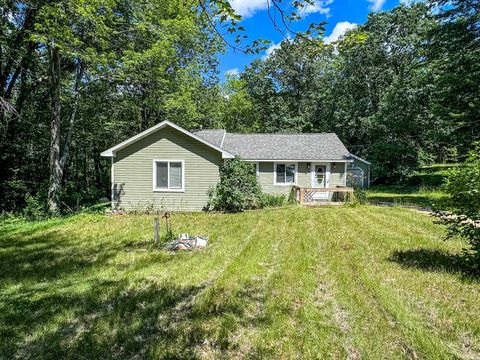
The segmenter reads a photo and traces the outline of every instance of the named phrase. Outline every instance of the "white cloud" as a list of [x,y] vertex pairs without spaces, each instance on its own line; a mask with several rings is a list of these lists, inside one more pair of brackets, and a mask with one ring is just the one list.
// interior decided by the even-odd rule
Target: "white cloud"
[[386,0],[368,0],[371,4],[369,7],[371,11],[375,12],[381,10]]
[[226,71],[225,72],[226,75],[231,76],[235,76],[235,77],[239,75],[240,74],[240,70],[237,68],[234,68],[230,69]]
[[[275,44],[276,43],[272,43],[265,51],[265,55],[261,58],[264,60],[265,60],[272,55],[275,51],[281,47],[281,43],[286,40],[281,40],[281,41]],[[288,34],[287,39],[290,40],[290,36]]]
[[[245,18],[253,16],[257,11],[264,10],[268,8],[268,0],[230,0],[230,4],[237,14],[238,14]],[[306,4],[305,7],[300,10],[300,14],[305,15],[307,14],[318,13],[325,15],[328,17],[330,13],[330,9],[328,6],[333,3],[334,0],[318,0],[311,4]]]
[[267,0],[229,0],[230,4],[237,14],[243,17],[248,17],[253,16],[256,11],[267,9],[268,5]]
[[330,12],[331,10],[329,6],[333,3],[333,0],[318,0],[320,1],[316,1],[312,4],[307,4],[301,9],[300,14],[303,15],[315,13],[319,13],[327,16],[328,17],[330,16]]
[[346,22],[338,22],[335,26],[330,35],[327,36],[323,39],[326,44],[328,44],[336,41],[340,38],[348,31],[355,28],[357,24],[344,21]]
[[400,3],[404,4],[409,6],[414,4],[415,3],[422,2],[425,0],[400,0]]

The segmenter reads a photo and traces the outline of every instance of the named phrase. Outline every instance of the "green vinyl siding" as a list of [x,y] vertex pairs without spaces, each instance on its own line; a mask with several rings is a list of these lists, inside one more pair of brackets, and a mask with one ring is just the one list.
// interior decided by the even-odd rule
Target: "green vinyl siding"
[[340,186],[345,186],[346,177],[345,168],[345,163],[331,163],[331,167],[330,172],[331,170],[330,179],[330,187],[333,188]]
[[311,187],[311,176],[310,169],[307,168],[307,163],[305,162],[299,162],[297,168],[297,186],[301,187],[305,187],[307,188]]
[[[115,200],[115,205],[119,208],[127,210],[145,210],[152,206],[156,209],[180,210],[185,211],[200,211],[208,202],[208,189],[216,185],[219,180],[219,169],[222,163],[222,156],[220,152],[170,127],[166,127],[122,149],[117,151],[113,166],[114,180],[113,189]],[[184,160],[185,185],[184,192],[153,191],[153,159],[158,160]],[[175,182],[179,183],[177,171],[172,176]]]
[[[274,162],[259,162],[258,175],[259,182],[261,186],[263,192],[267,193],[278,194],[284,194],[288,195],[291,190],[292,185],[274,185]],[[309,173],[306,173],[306,163],[297,163],[297,169],[296,178],[297,186],[309,186]]]
[[[259,162],[258,174],[259,182],[263,192],[277,194],[289,194],[292,186],[286,185],[274,185],[274,162]],[[330,165],[330,187],[345,186],[345,163],[341,162],[335,164],[335,170],[332,162]],[[311,169],[308,169],[307,162],[297,162],[296,185],[303,188],[311,188]]]

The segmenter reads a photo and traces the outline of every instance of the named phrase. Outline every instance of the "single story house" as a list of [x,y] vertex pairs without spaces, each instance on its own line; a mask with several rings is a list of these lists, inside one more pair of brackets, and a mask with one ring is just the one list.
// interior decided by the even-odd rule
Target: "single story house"
[[[190,132],[169,121],[164,121],[101,153],[102,156],[111,157],[112,207],[129,211],[166,208],[172,210],[200,211],[204,208],[208,200],[208,190],[218,183],[220,170],[223,160],[237,156],[246,161],[255,163],[259,182],[264,192],[289,194],[293,185],[302,188],[334,188],[354,185],[364,187],[369,186],[370,176],[370,163],[350,153],[334,133],[280,134],[243,134],[229,133],[224,130],[202,130]],[[328,193],[319,194],[318,200],[328,199]]]

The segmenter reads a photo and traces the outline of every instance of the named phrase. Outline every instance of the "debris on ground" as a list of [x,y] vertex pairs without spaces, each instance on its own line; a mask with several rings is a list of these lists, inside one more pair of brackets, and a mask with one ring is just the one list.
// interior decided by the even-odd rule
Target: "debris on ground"
[[165,249],[174,251],[181,250],[195,250],[202,249],[206,247],[208,242],[208,238],[204,236],[191,236],[188,234],[181,234],[180,237],[172,241],[166,243],[164,246]]

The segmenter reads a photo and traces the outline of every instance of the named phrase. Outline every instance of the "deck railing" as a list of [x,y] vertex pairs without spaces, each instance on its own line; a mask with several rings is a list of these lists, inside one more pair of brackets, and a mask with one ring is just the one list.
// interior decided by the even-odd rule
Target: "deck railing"
[[297,186],[293,186],[293,190],[295,193],[295,197],[297,201],[301,204],[307,204],[327,202],[350,202],[354,200],[354,188],[350,187],[321,188],[302,188]]

